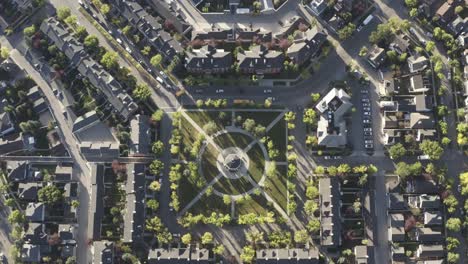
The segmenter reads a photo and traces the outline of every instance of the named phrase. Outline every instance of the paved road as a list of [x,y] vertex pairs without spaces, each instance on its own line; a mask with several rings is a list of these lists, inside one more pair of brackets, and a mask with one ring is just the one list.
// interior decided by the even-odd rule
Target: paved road
[[[75,179],[80,181],[81,185],[80,204],[78,218],[78,222],[79,226],[78,231],[78,244],[77,257],[78,261],[86,261],[87,249],[87,225],[89,200],[88,191],[90,184],[89,175],[90,177],[90,172],[86,160],[82,157],[71,130],[68,126],[59,104],[58,104],[50,86],[32,66],[25,58],[25,57],[16,50],[12,50],[10,57],[14,61],[27,72],[36,83],[40,87],[48,101],[50,109],[58,125],[58,129],[61,140],[64,145],[69,152],[74,161],[73,175]],[[2,45],[8,45],[4,38],[2,36]]]

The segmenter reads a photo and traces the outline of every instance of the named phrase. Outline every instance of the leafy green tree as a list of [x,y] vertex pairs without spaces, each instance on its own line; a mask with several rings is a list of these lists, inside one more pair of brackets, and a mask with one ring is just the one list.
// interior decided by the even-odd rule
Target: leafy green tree
[[320,228],[320,221],[317,219],[313,219],[309,221],[307,225],[307,228],[309,232],[314,233],[314,234],[319,232]]
[[156,211],[159,207],[159,203],[158,201],[154,199],[151,199],[146,202],[146,206],[153,211]]
[[365,46],[364,46],[360,49],[359,54],[360,55],[358,56],[363,57],[367,56],[368,52],[368,48]]
[[397,143],[389,148],[389,153],[392,159],[398,159],[406,155],[406,149],[401,143]]
[[395,173],[403,179],[401,180],[404,180],[411,175],[410,170],[410,165],[404,162],[400,162],[396,164],[396,168]]
[[309,199],[314,199],[318,197],[319,195],[319,193],[318,188],[312,185],[308,186],[307,185],[306,192],[306,197]]
[[338,31],[338,35],[340,40],[345,40],[351,37],[355,30],[356,30],[356,26],[352,23],[348,23],[347,25]]
[[294,233],[294,241],[299,244],[305,244],[309,240],[309,236],[307,231],[305,230],[299,230]]
[[159,160],[154,160],[150,165],[149,169],[152,174],[156,175],[160,173],[164,166],[163,162]]
[[410,8],[414,8],[418,6],[418,0],[405,0],[406,7],[407,5]]
[[446,238],[447,246],[447,250],[450,251],[454,251],[459,247],[460,243],[460,242],[457,238],[453,237],[448,237]]
[[88,36],[88,31],[87,33],[86,27],[79,25],[81,26],[77,26],[75,31],[75,35],[78,39],[82,41]]
[[20,224],[25,223],[26,219],[25,215],[18,210],[14,210],[9,214],[8,218],[8,222],[13,225],[14,224]]
[[304,208],[305,212],[309,215],[311,215],[318,210],[318,203],[316,201],[312,200],[307,200],[304,204]]
[[162,119],[164,115],[164,112],[160,109],[159,109],[153,113],[151,117],[151,120],[155,122],[160,122]]
[[463,6],[459,5],[460,6],[455,7],[455,12],[456,14],[460,14],[463,10],[464,9]]
[[190,233],[186,233],[188,234],[184,234],[181,239],[183,244],[188,245],[190,245],[192,240],[192,237]]
[[104,15],[106,16],[109,12],[110,10],[110,6],[107,4],[103,4],[100,8],[100,12]]
[[458,263],[459,259],[459,257],[460,257],[458,253],[450,252],[448,252],[447,257],[447,262],[451,264]]
[[223,195],[223,200],[224,204],[229,205],[230,205],[232,200],[230,195],[225,195],[227,194]]
[[24,28],[23,32],[25,36],[30,37],[32,37],[36,32],[37,31],[35,26],[34,24],[28,27]]
[[67,18],[71,15],[71,11],[70,8],[66,7],[59,7],[57,10],[57,16],[58,20],[63,22]]
[[163,225],[161,219],[158,217],[156,216],[152,218],[146,220],[146,224],[145,226],[146,230],[150,231],[154,233],[158,233],[162,231],[164,226]]
[[243,263],[247,263],[248,264],[253,263],[256,251],[250,246],[245,246],[242,251],[241,256],[240,254],[240,259],[241,259]]
[[461,228],[461,224],[462,224],[460,219],[458,218],[449,218],[446,222],[446,228],[450,231],[455,232],[459,232]]
[[342,175],[343,175],[347,174],[351,172],[351,167],[347,164],[340,164],[337,169],[337,172]]
[[204,245],[211,244],[213,241],[213,235],[209,232],[205,232],[202,237],[201,239],[201,243]]
[[152,64],[155,67],[157,67],[161,64],[162,60],[162,56],[159,54],[158,54],[154,56],[150,59],[151,66]]
[[221,245],[216,246],[213,250],[214,254],[219,255],[223,255],[225,250],[225,247],[224,246],[220,244]]
[[78,25],[77,22],[77,17],[74,15],[72,15],[70,16],[65,19],[65,23],[71,27],[75,29],[76,29],[77,25]]
[[428,155],[431,159],[436,160],[440,159],[444,151],[444,150],[437,141],[426,140],[422,140],[424,141],[418,145],[425,155]]
[[159,181],[152,181],[149,186],[149,188],[153,191],[159,191],[161,187],[161,183],[160,185]]
[[253,231],[246,234],[246,239],[255,249],[256,247],[256,245],[261,242],[264,241],[264,234],[263,232]]
[[312,93],[311,95],[311,99],[313,103],[318,102],[318,99],[319,101],[321,95],[319,94],[321,93]]
[[152,147],[152,151],[155,155],[160,156],[162,153],[164,149],[164,143],[162,141],[158,140],[158,141],[153,142]]
[[7,47],[1,47],[0,50],[0,58],[3,60],[7,59],[9,57],[10,53],[10,52]]
[[54,204],[62,200],[63,198],[63,192],[56,186],[52,184],[53,185],[48,185],[42,188],[38,191],[38,197],[39,201],[49,204]]
[[87,35],[89,36],[85,37],[83,44],[85,45],[83,46],[89,50],[96,50],[99,46],[99,41],[97,37],[93,35]]
[[133,91],[133,95],[137,100],[144,101],[148,99],[151,95],[151,91],[149,87],[145,84],[137,84],[137,85]]
[[107,51],[102,57],[101,61],[100,61],[103,66],[107,69],[109,70],[112,69],[116,69],[118,66],[118,54],[115,52],[111,51]]

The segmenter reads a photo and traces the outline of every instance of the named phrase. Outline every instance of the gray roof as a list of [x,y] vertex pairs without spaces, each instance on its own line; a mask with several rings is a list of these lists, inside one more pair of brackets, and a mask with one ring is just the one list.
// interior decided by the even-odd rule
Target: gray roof
[[210,263],[212,258],[208,249],[193,248],[189,247],[190,248],[176,248],[168,249],[162,248],[150,249],[148,256],[148,264],[167,264],[180,263],[178,264],[187,263],[197,263],[199,264]]
[[95,240],[99,240],[101,236],[101,223],[103,216],[104,205],[103,201],[104,187],[104,164],[99,164],[93,163],[91,166],[91,193],[89,213],[88,224],[88,238]]
[[341,246],[341,226],[340,205],[339,207],[340,199],[340,184],[336,178],[321,178],[319,181],[320,203],[321,237],[321,246]]
[[190,71],[198,70],[209,71],[220,69],[223,70],[229,69],[233,63],[232,56],[231,52],[227,52],[221,49],[217,49],[208,45],[206,45],[198,49],[192,49],[191,51],[187,51],[186,58],[185,67]]
[[442,214],[440,211],[431,212],[428,211],[424,212],[424,224],[427,225],[443,225]]
[[296,39],[292,45],[288,48],[287,52],[287,56],[295,62],[300,64],[304,62],[319,51],[321,47],[326,40],[327,35],[323,32],[318,30],[318,26],[315,26],[305,32],[301,32],[297,34]]
[[412,56],[408,57],[408,64],[411,72],[415,72],[424,70],[427,66],[429,62],[429,61],[426,57],[418,55],[414,55],[416,56]]
[[18,196],[21,200],[26,201],[37,201],[38,199],[38,191],[43,187],[43,183],[41,182],[29,182],[25,183],[19,183],[18,188]]
[[309,264],[318,263],[319,255],[319,251],[315,248],[311,248],[307,249],[303,248],[291,248],[287,249],[283,248],[284,249],[262,249],[256,251],[256,264],[279,263],[307,263]]
[[416,240],[424,243],[425,242],[441,242],[445,240],[445,238],[440,231],[435,230],[435,229],[423,227],[424,228],[417,228],[416,231]]
[[107,100],[113,107],[116,112],[123,116],[124,119],[127,119],[137,110],[138,106],[134,103],[132,98],[124,91],[119,83],[100,65],[84,52],[81,44],[69,34],[64,26],[53,18],[49,18],[41,24],[41,29],[67,56],[71,60],[73,64],[77,65],[78,71],[84,76],[97,88],[102,92]]
[[28,221],[33,222],[43,222],[45,217],[45,205],[42,203],[28,203],[28,204],[25,211],[25,215]]
[[128,243],[141,241],[144,232],[145,218],[145,188],[146,190],[145,181],[145,173],[146,165],[139,163],[129,163],[127,166],[127,181],[125,186],[126,198],[126,209],[123,217],[124,221],[123,241]]
[[93,243],[94,251],[93,260],[93,264],[113,264],[114,262],[114,243],[109,241],[96,241]]
[[388,194],[389,200],[389,209],[392,210],[406,210],[408,207],[407,203],[402,194],[396,193],[390,193]]
[[162,17],[166,20],[171,22],[176,30],[180,33],[184,33],[187,29],[191,28],[191,25],[186,22],[185,19],[185,15],[183,12],[179,12],[178,9],[177,2],[175,1],[171,1],[168,3],[167,1],[155,0],[151,0],[150,2],[152,3],[155,9],[161,17]]
[[364,245],[354,246],[354,253],[356,260],[357,264],[364,264],[368,263],[368,257],[369,259],[368,252],[368,247]]
[[384,49],[377,46],[378,45],[373,45],[369,51],[367,56],[368,60],[373,67],[377,68],[382,64],[386,57],[386,54]]
[[430,245],[420,244],[416,252],[416,256],[420,258],[443,258],[445,254],[444,248],[443,245]]
[[283,67],[284,57],[283,53],[278,51],[272,50],[268,50],[264,47],[260,45],[255,45],[249,50],[243,50],[239,51],[237,56],[239,68],[245,71],[254,71],[258,73],[262,73],[267,72],[272,69],[282,69]]
[[130,122],[131,132],[130,136],[131,142],[130,150],[131,154],[135,154],[146,155],[150,154],[151,135],[150,120],[148,116],[136,115]]
[[45,225],[41,223],[28,223],[28,228],[24,234],[23,239],[25,243],[38,245],[48,245],[47,234],[45,234]]

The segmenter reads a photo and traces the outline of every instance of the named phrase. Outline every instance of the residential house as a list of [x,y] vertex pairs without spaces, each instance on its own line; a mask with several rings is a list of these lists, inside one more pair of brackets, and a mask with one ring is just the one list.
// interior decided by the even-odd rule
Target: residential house
[[403,195],[398,193],[389,193],[388,196],[388,207],[390,211],[399,211],[406,210],[408,209],[408,205]]
[[405,253],[405,250],[403,246],[396,246],[392,245],[391,248],[392,259],[392,263],[398,263],[398,264],[402,263],[406,263],[407,258],[408,258]]
[[453,0],[447,0],[446,2],[442,4],[436,12],[436,16],[439,20],[441,23],[446,24],[453,20],[455,17],[456,16],[455,12],[456,2]]
[[297,33],[294,40],[293,44],[287,49],[286,54],[290,59],[290,60],[299,65],[303,64],[313,56],[317,54],[323,44],[325,43],[327,35],[323,32],[319,31],[317,26],[314,27],[304,32]]
[[340,184],[337,178],[319,178],[319,192],[320,220],[321,224],[320,237],[320,244],[325,247],[338,247],[342,244],[341,232],[340,195]]
[[413,207],[423,209],[436,209],[440,208],[441,204],[439,195],[433,195],[421,194],[423,195],[409,197],[408,203]]
[[9,104],[8,103],[4,98],[0,103],[0,138],[1,138],[15,131],[14,123],[10,115],[10,113],[5,111],[5,107]]
[[395,52],[399,55],[400,55],[407,52],[410,45],[410,41],[408,37],[409,36],[403,35],[397,35],[390,44],[389,46],[390,50],[396,51]]
[[75,39],[71,35],[68,31],[62,24],[51,17],[43,22],[41,25],[41,31],[45,33],[56,46],[65,53],[70,60],[77,68],[81,75],[87,78],[93,86],[100,90],[109,103],[113,106],[115,112],[120,115],[126,120],[136,111],[138,107],[131,97],[126,93],[118,82],[100,65],[84,52],[81,44]]
[[48,245],[41,245],[27,244],[23,244],[20,255],[23,264],[24,263],[32,263],[30,264],[36,263],[40,263],[42,259],[42,256],[47,254],[50,253],[50,246]]
[[325,11],[328,6],[327,5],[327,1],[323,0],[312,0],[310,3],[310,7],[313,12],[317,15],[319,16],[320,15]]
[[151,0],[146,1],[153,5],[153,9],[165,20],[165,24],[167,25],[168,29],[174,29],[178,32],[182,34],[189,32],[193,28],[190,24],[186,22],[186,18],[184,12],[181,12],[179,7],[177,1],[171,1]]
[[[369,260],[368,249],[368,247],[364,245],[354,246],[354,252],[355,260],[356,264],[367,264]],[[371,262],[372,264],[372,261]]]
[[139,242],[143,240],[145,221],[145,202],[146,190],[145,181],[146,183],[145,174],[146,165],[139,163],[129,163],[127,166],[127,179],[125,187],[126,197],[126,209],[123,216],[124,221],[123,240],[126,243]]
[[131,142],[129,147],[130,151],[130,155],[149,155],[151,151],[151,135],[150,120],[148,116],[140,115],[136,115],[130,122],[130,126],[131,130],[130,135],[130,140]]
[[113,264],[118,262],[114,262],[115,252],[114,246],[114,242],[108,241],[95,241],[93,244],[93,249],[94,247],[93,254],[93,264]]
[[368,52],[367,59],[371,66],[375,68],[375,69],[379,68],[381,64],[385,61],[386,55],[385,50],[382,48],[381,48],[374,44]]
[[316,107],[321,115],[318,124],[317,130],[318,144],[324,146],[331,148],[343,148],[347,143],[347,139],[346,132],[347,134],[345,116],[352,107],[350,100],[350,96],[342,89],[333,88],[317,103]]
[[301,263],[308,264],[319,264],[319,251],[315,248],[308,248],[310,249],[302,248],[284,248],[282,249],[262,249],[256,251],[256,263],[258,264],[291,263],[291,262],[301,264]]
[[167,249],[163,248],[150,249],[148,256],[148,264],[170,264],[175,262],[180,263],[193,263],[206,264],[210,263],[213,259],[213,257],[209,250],[201,248],[188,246],[190,247],[184,248],[171,248]]
[[429,91],[429,83],[421,74],[417,74],[410,77],[410,83],[409,92],[412,93],[425,93]]
[[192,33],[192,41],[200,40],[204,42],[205,44],[214,42],[217,43],[235,43],[254,44],[271,43],[273,39],[272,32],[263,30],[262,28],[255,29],[252,27],[245,27],[240,24],[235,23],[230,27],[220,28],[213,25],[210,29],[204,29],[194,30]]
[[45,218],[45,205],[42,203],[36,202],[38,203],[30,202],[32,203],[28,203],[24,213],[25,213],[26,219],[30,222],[34,222],[39,223],[44,222]]
[[443,258],[445,254],[445,253],[443,245],[430,245],[420,244],[417,250],[415,256],[421,259],[428,259]]
[[25,183],[19,183],[18,186],[18,199],[19,197],[22,201],[33,202],[38,201],[38,192],[43,186],[43,182],[27,182]]
[[428,211],[424,212],[424,225],[427,226],[440,226],[443,224],[442,213],[439,211]]
[[441,0],[423,0],[420,2],[419,9],[418,7],[419,12],[423,14],[428,18],[432,18],[435,14],[444,1]]
[[249,50],[243,50],[239,51],[237,56],[238,62],[239,71],[243,73],[258,74],[260,75],[265,74],[272,74],[279,73],[283,68],[284,56],[282,52],[273,50],[267,50],[264,46],[260,45],[255,45]]
[[233,61],[231,52],[227,52],[222,49],[217,49],[214,47],[209,45],[205,45],[199,49],[193,49],[186,52],[185,63],[185,67],[187,71],[191,73],[212,74],[226,73],[232,69]]
[[468,33],[464,31],[464,32],[461,33],[457,38],[457,40],[459,44],[462,48],[467,48],[468,46]]
[[462,18],[458,16],[457,18],[450,23],[449,23],[448,27],[451,32],[456,36],[458,36],[461,32],[466,31],[468,30],[468,18]]
[[407,58],[409,69],[411,73],[420,72],[424,70],[428,67],[429,61],[427,58],[421,55],[414,55]]
[[383,124],[384,145],[392,145],[402,141],[404,136],[408,134],[413,135],[416,141],[420,142],[425,139],[431,139],[435,138],[436,134],[434,117],[431,112],[426,113],[424,112],[413,112],[391,111],[385,111],[384,116],[382,120]]
[[340,13],[351,12],[352,10],[354,1],[352,0],[337,0],[334,6],[335,11]]
[[401,242],[405,241],[405,230],[404,228],[405,224],[404,215],[400,213],[391,213],[393,214],[389,214],[388,218],[389,218],[388,239],[390,241],[397,242]]
[[436,230],[432,228],[421,227],[417,227],[415,233],[415,240],[418,241],[422,243],[432,243],[445,241],[445,237],[443,236],[441,231]]
[[28,244],[39,245],[48,245],[48,237],[46,233],[45,232],[45,225],[42,223],[30,223],[29,222],[28,227],[23,236],[23,241]]
[[392,78],[388,79],[383,80],[379,86],[379,95],[382,97],[387,97],[391,96],[395,93],[397,93],[397,91],[395,89],[395,80]]
[[[137,2],[133,0],[111,0],[113,8],[131,24],[135,28],[143,35],[150,45],[152,45],[163,57],[167,61],[172,61],[177,56],[181,56],[184,50],[180,42],[176,41],[168,32],[164,31],[160,23],[152,15],[148,14],[142,6]],[[155,11],[163,12],[162,8]],[[164,14],[169,15],[170,11],[168,12],[164,12]]]
[[[105,169],[103,164],[99,164],[93,163],[91,166],[91,182],[90,205],[88,219],[88,238],[94,240],[100,240],[101,236],[101,223],[104,216],[104,203],[103,199],[104,195],[104,171]],[[99,263],[98,261],[94,263]]]
[[433,195],[439,194],[439,188],[437,184],[434,180],[428,180],[422,177],[418,177],[412,179],[407,182],[406,191],[407,193],[412,194],[424,194],[426,195],[431,194],[435,194]]

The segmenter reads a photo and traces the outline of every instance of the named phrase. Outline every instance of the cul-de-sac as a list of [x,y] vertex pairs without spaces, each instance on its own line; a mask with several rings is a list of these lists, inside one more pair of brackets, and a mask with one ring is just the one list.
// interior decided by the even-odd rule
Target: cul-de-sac
[[468,264],[468,0],[0,0],[0,264],[405,264]]

